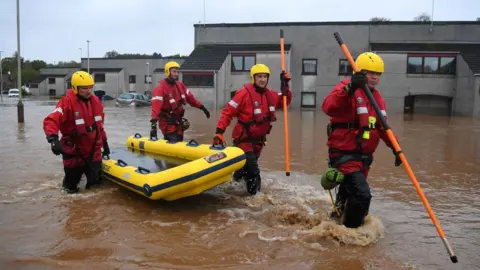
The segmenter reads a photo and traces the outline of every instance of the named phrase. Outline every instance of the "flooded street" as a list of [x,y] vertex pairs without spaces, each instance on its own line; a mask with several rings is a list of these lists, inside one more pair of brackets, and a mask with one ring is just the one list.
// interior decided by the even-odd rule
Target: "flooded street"
[[[283,131],[283,112],[279,114],[260,161],[263,181],[262,192],[255,196],[248,196],[243,182],[229,182],[197,196],[171,202],[151,201],[108,181],[101,189],[83,190],[75,195],[62,195],[60,188],[63,176],[61,158],[52,154],[42,129],[43,118],[54,109],[56,101],[25,101],[25,125],[18,125],[16,101],[9,101],[0,108],[0,123],[2,127],[2,141],[0,151],[0,269],[296,269],[480,269],[480,132],[480,121],[468,118],[419,117],[405,122],[402,115],[390,116],[390,123],[421,185],[459,260],[458,264],[452,264],[430,218],[403,167],[395,167],[392,152],[381,142],[369,177],[373,198],[366,225],[353,231],[327,219],[331,206],[329,195],[321,187],[318,176],[327,167],[326,126],[328,119],[321,111],[289,111],[290,133],[291,177],[285,176]],[[126,147],[126,138],[137,132],[148,137],[150,108],[117,108],[109,101],[106,105],[106,131],[111,149]],[[192,125],[186,134],[186,140],[194,139],[201,143],[211,143],[220,111],[212,112],[211,120],[195,109],[189,107],[186,114]],[[224,136],[229,143],[234,120]]]

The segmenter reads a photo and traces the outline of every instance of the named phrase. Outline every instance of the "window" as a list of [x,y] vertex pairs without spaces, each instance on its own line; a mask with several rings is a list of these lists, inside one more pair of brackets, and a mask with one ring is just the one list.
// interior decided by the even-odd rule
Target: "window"
[[31,88],[38,88],[38,83],[30,83],[29,86]]
[[135,84],[136,82],[136,75],[129,75],[129,83],[131,84]]
[[316,92],[302,92],[301,95],[301,107],[304,108],[315,108],[316,106]]
[[339,71],[338,75],[349,76],[353,74],[353,70],[348,60],[346,59],[340,59],[339,62]]
[[198,73],[183,73],[183,83],[188,87],[213,87],[214,85],[214,77],[213,73],[209,72],[200,72]]
[[151,76],[149,75],[145,75],[144,78],[144,83],[147,84],[151,84]]
[[317,59],[302,59],[302,75],[317,75]]
[[245,71],[250,71],[251,67],[256,64],[256,55],[254,54],[232,54],[231,59],[231,70],[232,72]]
[[134,97],[134,95],[132,94],[126,93],[122,93],[119,97],[119,99],[133,99]]
[[456,54],[409,54],[407,57],[407,74],[445,74],[454,75],[456,72]]
[[56,82],[56,78],[52,77],[49,77],[48,80],[48,84],[55,84]]
[[94,75],[94,79],[95,83],[102,83],[106,81],[105,74],[106,73],[95,73]]

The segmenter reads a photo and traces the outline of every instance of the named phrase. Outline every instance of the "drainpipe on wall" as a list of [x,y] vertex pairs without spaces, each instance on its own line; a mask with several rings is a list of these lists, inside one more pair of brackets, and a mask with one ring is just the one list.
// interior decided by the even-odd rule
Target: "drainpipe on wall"
[[217,93],[218,91],[217,86],[218,88],[217,83],[217,71],[214,71],[214,108],[216,112],[217,108]]

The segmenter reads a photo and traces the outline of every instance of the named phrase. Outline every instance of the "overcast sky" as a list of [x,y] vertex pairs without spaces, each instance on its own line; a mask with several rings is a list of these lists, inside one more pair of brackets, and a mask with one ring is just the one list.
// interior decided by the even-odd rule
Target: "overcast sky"
[[[103,57],[106,51],[115,50],[121,53],[150,53],[157,52],[167,55],[179,53],[188,55],[193,49],[193,24],[203,20],[203,0],[81,0],[20,0],[21,40],[21,55],[27,59],[41,59],[49,62],[79,60],[80,54],[79,47],[83,49],[83,58],[87,55],[87,39],[91,40],[90,47],[90,57]],[[433,0],[367,0],[363,1],[353,0],[334,1],[328,0],[206,0],[206,23],[237,23],[303,21],[364,21],[376,16],[388,17],[392,20],[411,20],[421,12],[431,13]],[[474,20],[480,16],[480,0],[435,0],[434,20]],[[16,0],[0,0],[0,50],[4,51],[1,56],[11,56],[17,47],[16,38]]]

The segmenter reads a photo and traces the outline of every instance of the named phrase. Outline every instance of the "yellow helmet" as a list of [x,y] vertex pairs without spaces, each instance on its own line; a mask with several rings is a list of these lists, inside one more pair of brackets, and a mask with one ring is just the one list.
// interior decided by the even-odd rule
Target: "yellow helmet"
[[252,84],[254,83],[254,75],[259,74],[266,74],[270,75],[271,74],[270,70],[267,65],[261,64],[257,64],[253,66],[252,67],[250,71],[250,75]]
[[177,62],[173,61],[169,61],[171,62],[166,63],[164,70],[164,75],[168,77],[170,74],[170,69],[173,68],[180,68],[180,66]]
[[384,63],[381,57],[376,54],[372,52],[366,52],[359,55],[355,63],[358,69],[359,70],[363,70],[381,73],[385,72],[384,71]]
[[71,82],[72,88],[75,94],[79,93],[78,92],[78,87],[85,86],[92,86],[92,88],[94,84],[94,80],[92,76],[88,73],[84,71],[77,71],[72,75]]

